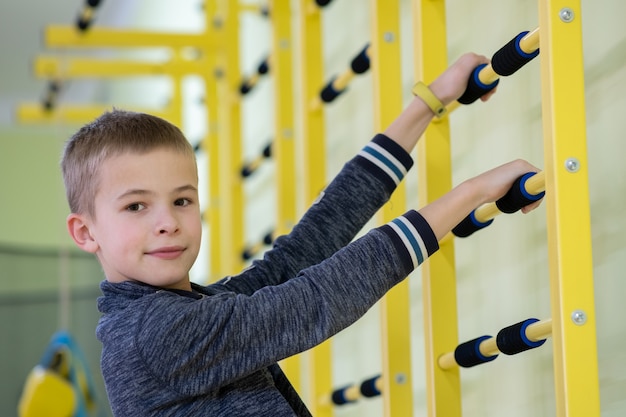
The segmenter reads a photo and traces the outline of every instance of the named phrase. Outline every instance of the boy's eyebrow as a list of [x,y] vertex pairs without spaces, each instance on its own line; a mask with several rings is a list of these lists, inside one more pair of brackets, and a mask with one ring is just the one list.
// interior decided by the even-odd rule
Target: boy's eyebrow
[[152,193],[147,190],[137,189],[131,189],[124,192],[117,197],[117,200],[121,200],[129,196],[135,196],[151,194]]
[[[124,192],[117,197],[118,201],[119,200],[123,199],[129,196],[134,196],[154,194],[154,192],[148,190],[140,189],[131,189]],[[186,191],[190,191],[197,192],[197,188],[191,184],[188,184],[175,188],[172,193],[174,194]]]
[[176,188],[174,191],[176,194],[177,192],[190,191],[196,192],[198,191],[197,187],[196,187],[191,184],[187,184]]

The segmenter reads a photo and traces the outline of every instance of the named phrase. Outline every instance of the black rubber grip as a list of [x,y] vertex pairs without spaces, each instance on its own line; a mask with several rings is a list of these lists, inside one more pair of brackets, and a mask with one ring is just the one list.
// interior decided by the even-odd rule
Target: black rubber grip
[[248,166],[244,166],[241,171],[241,176],[244,178],[246,178],[253,174],[255,170]]
[[369,398],[379,396],[381,395],[381,391],[376,388],[376,382],[380,376],[376,376],[366,380],[361,383],[360,387],[360,391],[363,396]]
[[360,74],[364,73],[369,70],[370,66],[370,60],[367,53],[369,47],[368,43],[363,49],[351,62],[351,70],[356,74]]
[[254,256],[254,253],[249,249],[244,249],[244,250],[242,253],[242,258],[245,262],[246,261],[250,259]]
[[492,338],[491,336],[485,335],[458,345],[454,353],[455,361],[459,366],[468,368],[494,360],[499,355],[485,356],[479,350],[480,343],[485,340]]
[[271,157],[272,153],[272,144],[271,142],[265,146],[262,152],[262,155],[266,158],[267,158]]
[[43,107],[46,111],[50,111],[54,108],[56,100],[58,94],[61,89],[61,83],[55,80],[48,81],[46,96],[42,102]]
[[273,231],[269,232],[263,237],[263,243],[266,245],[271,245],[273,242]]
[[269,68],[268,59],[266,58],[265,60],[260,63],[257,69],[258,74],[263,75],[269,72]]
[[526,329],[530,324],[540,321],[535,318],[531,318],[507,327],[499,331],[496,338],[496,343],[499,350],[503,353],[508,355],[512,355],[531,349],[539,347],[545,343],[545,339],[536,342],[529,340],[526,334]]
[[333,83],[337,77],[333,77],[333,78],[324,88],[321,92],[320,95],[321,100],[326,103],[329,103],[335,100],[339,95],[345,91],[345,89],[343,90],[337,90],[333,87]]
[[528,193],[525,189],[525,182],[536,173],[532,172],[529,172],[518,178],[506,194],[498,200],[495,203],[499,210],[504,213],[513,213],[530,204],[541,199],[545,194],[545,192],[540,192],[539,194],[535,195]]
[[531,53],[524,52],[520,47],[520,40],[529,32],[527,31],[519,34],[499,50],[493,55],[491,64],[494,72],[502,76],[507,76],[511,75],[533,59],[539,54],[539,48]]
[[482,96],[496,87],[499,82],[499,79],[490,84],[485,84],[481,82],[478,76],[479,72],[488,64],[481,64],[475,68],[470,77],[468,81],[468,85],[465,91],[458,101],[463,104],[471,104]]
[[76,22],[76,25],[79,30],[84,32],[85,31],[90,27],[92,23],[92,19],[85,19],[82,15],[80,16],[79,16]]
[[53,80],[48,83],[48,91],[55,94],[59,92],[61,88],[61,83]]
[[484,228],[490,225],[494,221],[491,219],[486,222],[482,222],[478,221],[475,217],[475,213],[473,210],[469,215],[454,228],[453,227],[452,232],[455,236],[464,238],[469,236],[475,232]]
[[334,405],[344,405],[348,403],[355,402],[355,400],[351,400],[347,398],[346,398],[345,394],[347,389],[351,387],[350,386],[346,386],[346,387],[341,388],[334,391],[333,392],[331,396],[331,399]]
[[252,89],[252,86],[248,84],[248,83],[247,79],[246,81],[243,81],[239,89],[241,95],[245,95],[249,93]]
[[54,108],[54,101],[49,98],[45,99],[44,99],[42,103],[43,108],[47,111],[52,111]]

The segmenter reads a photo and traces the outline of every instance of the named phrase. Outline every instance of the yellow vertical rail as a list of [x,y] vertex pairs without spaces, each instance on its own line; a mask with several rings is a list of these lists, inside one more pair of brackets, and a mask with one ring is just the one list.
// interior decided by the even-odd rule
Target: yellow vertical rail
[[[270,14],[272,25],[272,71],[274,83],[274,100],[275,135],[274,144],[276,168],[277,206],[277,219],[276,234],[281,235],[289,232],[295,223],[296,211],[294,124],[293,99],[293,86],[292,61],[293,49],[291,31],[291,13],[290,0],[271,0]],[[302,357],[298,355],[286,359],[281,362],[281,366],[285,373],[296,390],[302,392],[300,361]]]
[[582,50],[582,33],[580,0],[560,1],[540,0],[539,4],[544,150],[546,181],[546,202],[550,269],[556,408],[558,417],[600,417],[592,256],[590,222],[584,98],[584,72]]
[[167,106],[172,109],[172,114],[169,119],[170,122],[177,126],[182,130],[183,128],[182,122],[183,120],[183,104],[182,87],[183,77],[180,75],[170,76],[170,80],[172,88],[170,102]]
[[[437,364],[438,356],[456,347],[458,343],[458,326],[454,240],[449,240],[441,245],[440,250],[422,266],[424,317],[424,327],[427,398],[428,416],[461,417],[461,392],[459,368],[443,371]],[[445,9],[445,0],[413,0],[413,22],[415,45],[415,79],[430,83],[448,66]],[[452,174],[449,120],[445,118],[430,123],[418,145],[418,192],[421,207],[435,200],[450,190],[452,186]]]
[[[301,133],[303,153],[304,201],[304,206],[308,207],[317,197],[326,184],[325,128],[323,107],[314,105],[324,81],[321,10],[310,0],[301,0],[299,4],[299,34],[300,44],[298,49],[300,53],[298,61],[301,78],[301,101],[300,105],[302,129]],[[330,417],[334,414],[331,404],[327,401],[322,401],[332,390],[331,339],[309,351],[307,358],[308,389],[305,399],[312,414],[317,417]]]
[[[206,65],[202,74],[205,85],[205,97],[207,129],[203,142],[203,149],[207,152],[208,170],[207,184],[208,188],[208,206],[205,212],[205,220],[208,224],[209,236],[209,251],[208,256],[209,262],[208,283],[214,282],[222,277],[222,252],[220,242],[221,213],[220,206],[221,199],[219,190],[220,162],[219,154],[220,152],[218,114],[218,100],[216,75],[218,71],[217,56],[211,52],[204,57]],[[217,35],[213,19],[218,17],[215,2],[206,2],[205,7],[205,31],[209,44],[217,44],[209,39],[215,39]]]
[[293,85],[292,63],[293,49],[291,31],[291,9],[289,0],[272,0],[271,15],[273,32],[272,57],[272,73],[274,77],[275,115],[275,137],[277,196],[278,201],[277,210],[278,214],[276,231],[278,235],[288,233],[295,223],[296,214],[295,181],[295,157],[294,134]]
[[[408,279],[389,292],[381,302],[383,399],[385,416],[413,416],[410,338],[411,330],[409,321],[410,313]],[[401,56],[400,49],[400,10],[398,1],[382,0],[372,0],[372,52],[370,56],[374,85],[375,131],[381,131],[392,122],[402,110]],[[389,221],[406,211],[406,193],[405,188],[402,184],[394,194],[390,202],[382,208],[383,221]]]
[[217,15],[219,31],[219,45],[218,49],[220,74],[218,81],[218,99],[219,103],[218,114],[220,149],[219,147],[220,167],[219,180],[221,229],[222,261],[223,275],[237,273],[242,269],[243,265],[240,255],[244,246],[243,223],[243,186],[239,173],[242,152],[241,127],[241,109],[238,92],[238,84],[240,80],[239,55],[239,29],[238,8],[236,2],[225,0],[220,0],[217,4]]

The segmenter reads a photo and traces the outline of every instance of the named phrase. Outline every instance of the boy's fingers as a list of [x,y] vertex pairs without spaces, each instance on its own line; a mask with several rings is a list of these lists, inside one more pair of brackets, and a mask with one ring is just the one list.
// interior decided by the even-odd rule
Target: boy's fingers
[[526,206],[521,209],[522,213],[526,214],[527,213],[535,209],[540,205],[543,200],[543,198]]
[[497,89],[497,85],[496,87],[492,89],[482,96],[480,98],[481,101],[485,102],[490,99],[492,95],[495,94],[495,93]]

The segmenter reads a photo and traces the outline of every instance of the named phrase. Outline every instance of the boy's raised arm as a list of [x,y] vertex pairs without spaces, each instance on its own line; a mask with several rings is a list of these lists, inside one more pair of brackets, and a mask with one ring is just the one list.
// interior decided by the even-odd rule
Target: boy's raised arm
[[[429,88],[437,99],[445,106],[459,98],[465,91],[472,72],[477,66],[489,62],[486,57],[472,53],[467,53],[463,55],[430,84]],[[415,97],[399,116],[389,126],[383,133],[393,139],[409,153],[413,150],[418,140],[435,115],[425,102],[419,97]],[[496,91],[493,89],[482,97],[481,101],[486,101]]]
[[[520,159],[502,165],[463,182],[441,197],[419,210],[421,214],[429,224],[437,239],[440,240],[467,216],[473,210],[483,204],[493,202],[505,195],[517,178],[529,172],[538,172],[537,168],[526,161]],[[541,203],[541,199],[521,209],[525,214],[537,207]]]

